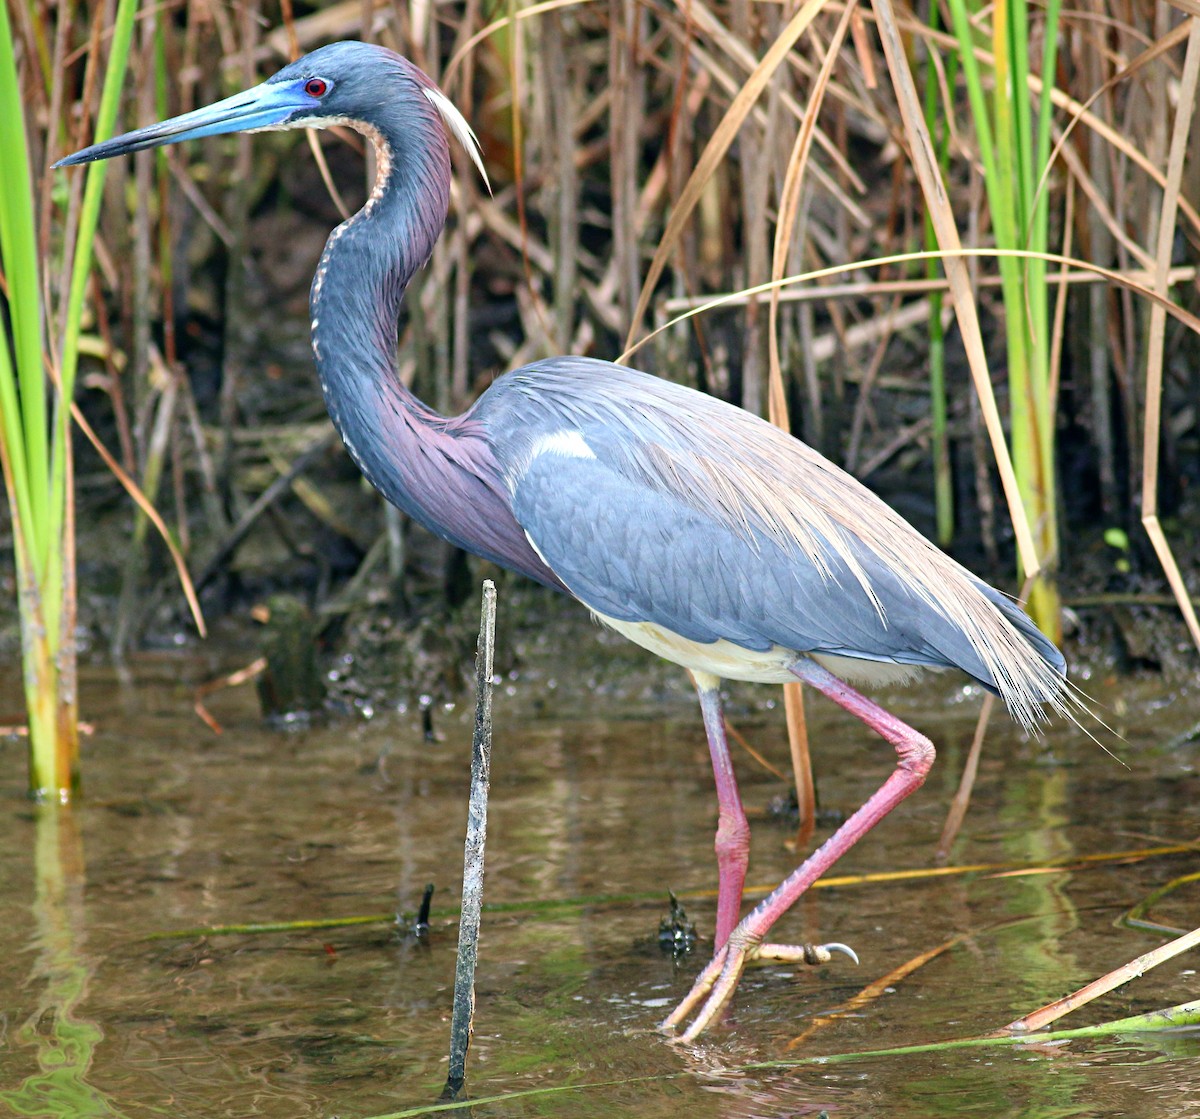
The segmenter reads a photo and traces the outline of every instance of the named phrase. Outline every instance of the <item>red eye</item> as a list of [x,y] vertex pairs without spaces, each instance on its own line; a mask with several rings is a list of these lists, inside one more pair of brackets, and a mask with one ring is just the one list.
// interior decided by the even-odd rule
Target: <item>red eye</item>
[[325,80],[318,78],[312,78],[305,83],[304,90],[307,94],[315,98],[322,98],[326,92],[328,87]]

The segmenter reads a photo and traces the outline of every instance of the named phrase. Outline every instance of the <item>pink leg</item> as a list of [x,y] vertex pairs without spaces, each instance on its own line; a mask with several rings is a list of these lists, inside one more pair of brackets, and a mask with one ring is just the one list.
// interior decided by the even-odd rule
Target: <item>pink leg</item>
[[898,804],[922,784],[935,756],[933,746],[924,736],[853,689],[813,661],[802,659],[790,668],[793,673],[866,723],[894,746],[898,755],[897,767],[880,788],[835,833],[740,923],[696,982],[690,993],[663,1024],[665,1029],[679,1025],[706,995],[706,1001],[681,1040],[691,1040],[708,1027],[731,998],[747,961],[757,958],[795,960],[828,957],[828,952],[809,947],[764,944],[766,933],[797,899],[856,842]]
[[728,747],[718,678],[705,673],[691,672],[699,698],[714,771],[719,813],[715,845],[718,864],[718,899],[715,947],[718,951],[726,944],[738,921],[749,856],[750,835],[748,822],[743,809]]

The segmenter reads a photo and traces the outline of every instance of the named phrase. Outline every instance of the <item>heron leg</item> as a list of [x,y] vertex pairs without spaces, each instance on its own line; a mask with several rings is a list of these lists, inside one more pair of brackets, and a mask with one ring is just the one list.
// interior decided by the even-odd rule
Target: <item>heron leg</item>
[[749,857],[750,834],[749,827],[742,805],[729,751],[718,677],[693,670],[691,675],[699,697],[714,772],[719,812],[715,844],[718,866],[718,898],[715,946],[718,950],[724,946],[738,922]]
[[663,1023],[665,1030],[680,1025],[704,999],[699,1011],[679,1040],[690,1041],[706,1029],[730,1001],[747,961],[758,959],[805,959],[805,948],[764,944],[766,933],[816,880],[828,870],[855,842],[923,783],[935,756],[930,740],[864,696],[819,665],[805,657],[789,669],[803,682],[811,685],[867,724],[895,747],[898,757],[897,767],[884,783],[831,837],[769,895],[733,930],[729,939],[698,978],[691,991]]

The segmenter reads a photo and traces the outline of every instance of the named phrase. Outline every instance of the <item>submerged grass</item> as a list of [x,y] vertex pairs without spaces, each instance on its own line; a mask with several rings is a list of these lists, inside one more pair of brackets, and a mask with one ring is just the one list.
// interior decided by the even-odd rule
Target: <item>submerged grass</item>
[[[1069,1041],[1144,1035],[1200,1027],[1200,1002],[1189,1002],[1165,1009],[1127,1017],[1098,1025],[1067,1030],[1047,1031],[1021,1036],[967,1038],[885,1049],[859,1051],[785,1060],[753,1062],[738,1064],[722,1063],[721,1076],[727,1079],[736,1074],[843,1063],[860,1060],[984,1048],[1039,1046],[1061,1044]],[[493,1094],[452,1102],[438,1102],[372,1116],[368,1119],[410,1119],[450,1111],[522,1101],[546,1099],[566,1093],[598,1092],[637,1084],[662,1083],[696,1075],[689,1069],[681,1072],[554,1085]]]
[[776,1069],[803,1065],[843,1063],[856,1060],[980,1048],[1029,1047],[1064,1043],[1068,1041],[1175,1031],[1180,1029],[1200,1027],[1200,1002],[1194,1001],[1090,1026],[1070,1029],[963,1038],[883,1049],[858,1051],[782,1061],[760,1062],[744,1066],[748,1069]]
[[[814,883],[810,890],[838,889],[944,879],[972,875],[993,875],[1012,877],[1082,870],[1117,863],[1129,863],[1198,851],[1197,843],[1184,843],[1031,862],[1013,861],[916,868],[845,875],[827,875]],[[147,940],[170,940],[214,936],[259,935],[375,925],[411,927],[418,914],[411,912],[388,912],[327,918],[201,926],[172,930],[160,930],[147,935]],[[550,919],[588,909],[666,903],[668,894],[663,890],[622,893],[610,893],[484,904],[481,911],[487,915],[524,914]],[[673,896],[682,901],[716,898],[715,889],[671,890]],[[430,918],[450,922],[461,913],[458,907],[436,907],[429,910]],[[745,898],[766,897],[777,885],[748,885],[744,890]]]

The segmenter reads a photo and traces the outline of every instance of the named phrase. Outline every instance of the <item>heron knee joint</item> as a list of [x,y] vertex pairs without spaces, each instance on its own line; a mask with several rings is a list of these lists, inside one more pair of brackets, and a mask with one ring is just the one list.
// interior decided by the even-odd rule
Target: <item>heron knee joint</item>
[[930,739],[919,732],[914,731],[911,736],[898,745],[899,766],[905,770],[922,779],[927,775],[935,759],[936,751]]
[[715,847],[719,855],[728,852],[743,852],[748,850],[750,841],[750,830],[748,822],[743,815],[721,812],[718,819],[718,825],[715,838]]

